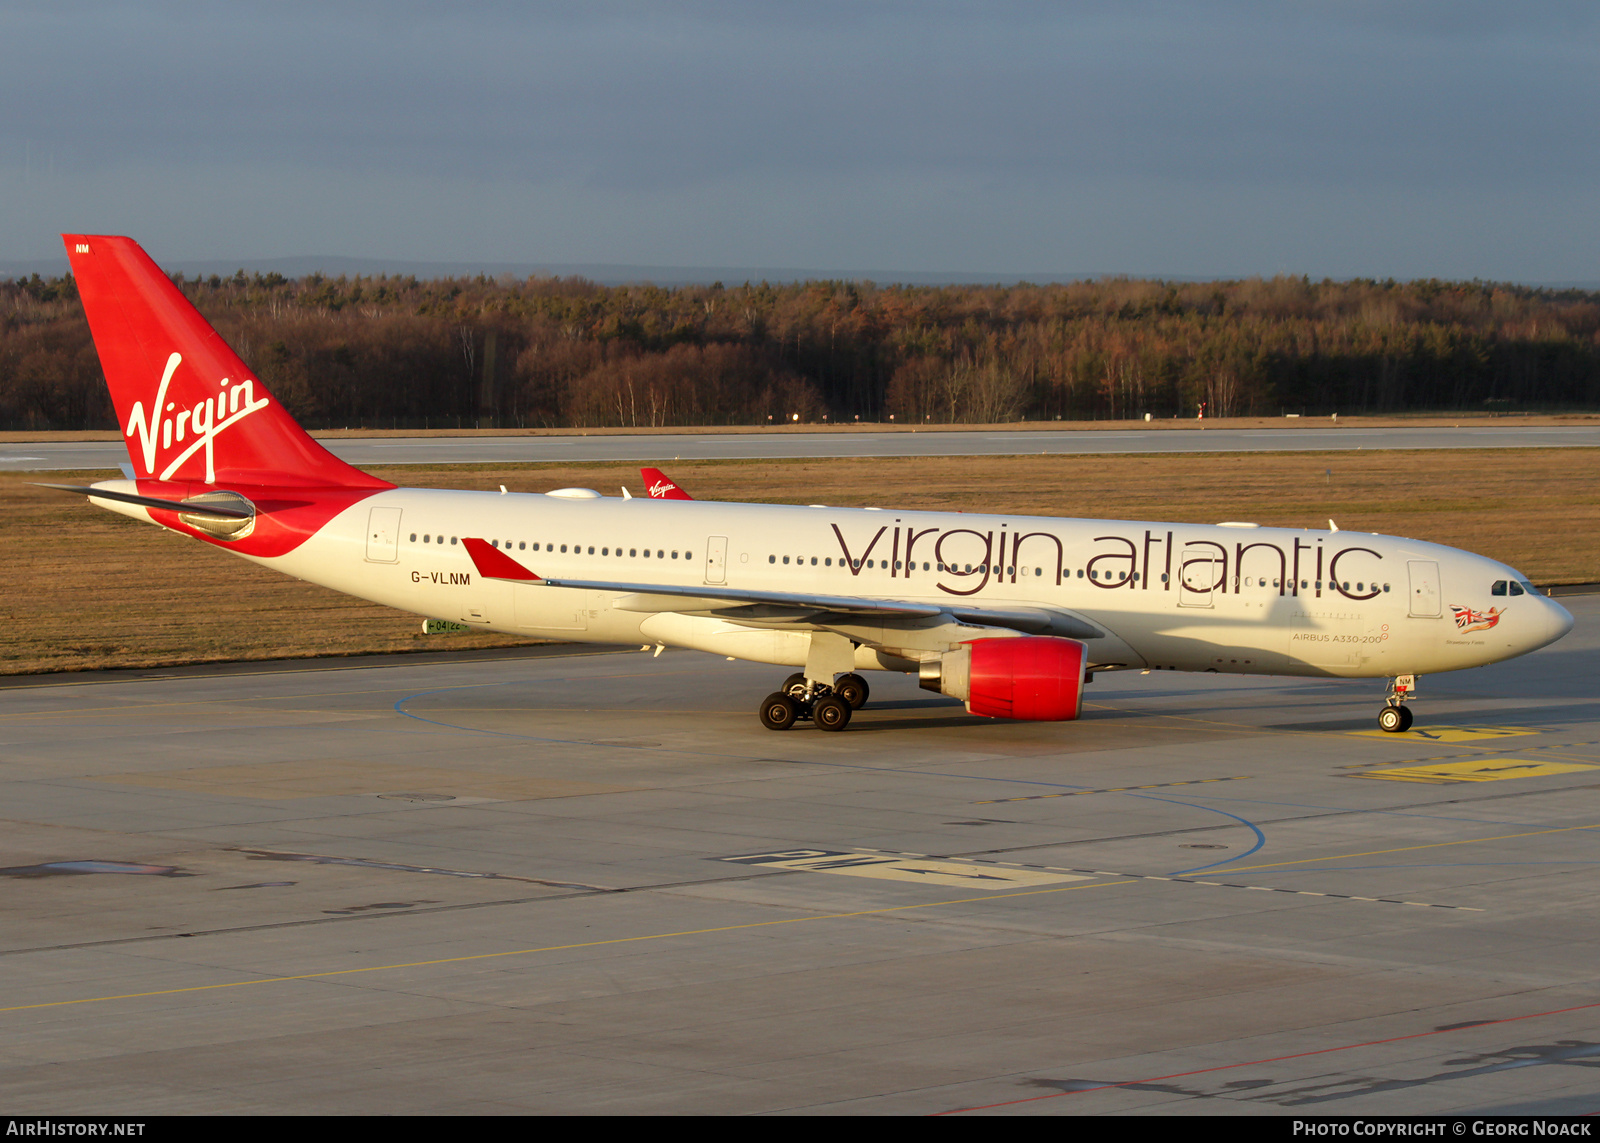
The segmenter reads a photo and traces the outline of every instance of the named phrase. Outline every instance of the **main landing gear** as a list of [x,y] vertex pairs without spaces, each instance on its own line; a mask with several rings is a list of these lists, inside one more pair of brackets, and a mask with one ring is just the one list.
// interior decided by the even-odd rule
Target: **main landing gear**
[[1413,714],[1409,707],[1404,704],[1404,699],[1414,693],[1416,685],[1416,675],[1401,675],[1390,679],[1384,707],[1378,717],[1378,725],[1384,731],[1394,733],[1406,732],[1413,724]]
[[828,731],[841,731],[848,725],[853,711],[865,704],[871,690],[863,676],[848,672],[836,679],[832,687],[808,682],[803,673],[796,673],[785,680],[781,689],[764,699],[759,713],[763,725],[772,730],[787,730],[798,720],[809,719],[821,729]]

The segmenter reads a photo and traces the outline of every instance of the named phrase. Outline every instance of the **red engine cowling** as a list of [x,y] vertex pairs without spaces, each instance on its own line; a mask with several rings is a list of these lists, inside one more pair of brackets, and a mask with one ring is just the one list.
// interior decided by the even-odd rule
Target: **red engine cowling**
[[990,717],[1026,720],[1074,720],[1081,714],[1082,692],[1087,663],[1086,645],[1076,640],[1041,636],[979,639],[922,666],[922,687],[966,700],[968,712]]

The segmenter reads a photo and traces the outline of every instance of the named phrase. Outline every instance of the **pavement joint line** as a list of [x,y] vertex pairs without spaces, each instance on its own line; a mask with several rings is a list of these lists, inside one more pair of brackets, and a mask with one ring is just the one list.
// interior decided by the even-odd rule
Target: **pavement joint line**
[[970,803],[974,805],[990,805],[1096,794],[1127,792],[1241,780],[1247,780],[1251,775],[1196,779],[1114,788],[1076,790],[978,801]]
[[[1485,912],[1482,908],[1466,906],[1306,891],[1281,887],[1219,882],[1169,875],[1149,875],[1118,871],[1095,870],[1084,868],[1033,865],[1029,867],[1052,872],[1069,873],[1135,881],[1154,881],[1286,894],[1319,897],[1329,897],[1373,903],[1383,903],[1459,911]],[[921,860],[954,860],[948,856],[936,856],[878,849],[863,849],[858,852],[868,852]],[[1013,866],[1017,863],[991,861],[980,858],[962,858],[975,864],[994,866]]]
[[1412,1033],[1259,1059],[1240,1061],[1165,1075],[1107,1083],[1096,1086],[951,1109],[931,1114],[935,1116],[951,1115],[1030,1103],[1101,1091],[1107,1091],[1159,1083],[1245,1067],[1251,1067],[1319,1056],[1367,1047],[1375,1047],[1427,1038],[1455,1031],[1474,1030],[1521,1021],[1568,1014],[1600,1008],[1600,1001],[1558,1009],[1474,1022],[1464,1027],[1459,1024]]
[[816,914],[689,930],[676,931],[418,961],[213,983],[202,985],[0,1007],[0,1014],[123,1000],[129,1000],[231,989],[259,985],[317,980],[379,972],[457,964],[694,936],[698,936],[820,921],[852,919],[915,910],[1112,887],[1135,883],[1135,878],[1125,881],[1111,881],[1090,885],[1074,885],[987,895],[979,897],[929,902],[839,913]]
[[1476,844],[1561,833],[1600,829],[1600,823],[1556,828],[1482,838],[1473,838],[1380,850],[1341,854],[1324,857],[1274,863],[1237,868],[1229,872],[1242,872],[1269,869],[1370,856],[1471,844]]
[[[222,704],[241,705],[236,696],[161,702],[130,702],[125,704],[88,708],[72,708],[74,717],[86,714],[113,713],[126,715],[172,708],[212,706]],[[395,686],[364,690],[283,695],[265,695],[242,700],[248,704],[273,704],[311,698],[344,698],[368,695],[385,695],[408,689],[409,683]],[[567,682],[598,682],[632,678],[655,677],[642,673],[585,676],[581,679],[551,679],[552,684]],[[21,720],[32,718],[61,718],[61,710],[29,711],[0,714],[0,719]],[[440,689],[476,689],[483,684],[464,684],[459,687],[449,687]],[[267,675],[290,672],[262,672]],[[693,672],[673,672],[677,674],[687,674]]]

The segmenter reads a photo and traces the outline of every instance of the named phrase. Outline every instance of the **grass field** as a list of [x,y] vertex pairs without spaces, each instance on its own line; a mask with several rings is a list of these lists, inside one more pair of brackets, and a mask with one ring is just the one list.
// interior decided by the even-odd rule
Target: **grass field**
[[[960,510],[998,513],[1188,521],[1252,520],[1265,525],[1325,528],[1330,517],[1343,529],[1398,534],[1460,547],[1506,561],[1540,584],[1600,581],[1600,452],[1588,449],[1158,455],[1154,456],[676,462],[668,473],[698,499]],[[83,499],[32,487],[32,474],[0,474],[0,613],[8,627],[0,646],[0,674],[521,644],[528,641],[489,634],[423,637],[419,618],[353,599],[267,571],[204,544],[94,508]],[[617,496],[623,483],[641,495],[638,469],[618,464],[376,468],[373,472],[405,485],[536,492],[578,484]],[[55,474],[44,480],[86,483],[104,474]]]

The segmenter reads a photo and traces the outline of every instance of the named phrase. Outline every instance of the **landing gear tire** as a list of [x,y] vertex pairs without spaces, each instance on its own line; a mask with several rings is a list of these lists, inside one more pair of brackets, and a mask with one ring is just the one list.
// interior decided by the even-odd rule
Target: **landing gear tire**
[[1409,729],[1413,722],[1413,715],[1409,708],[1403,705],[1386,706],[1378,717],[1379,726],[1384,732],[1400,733]]
[[804,673],[795,673],[786,678],[780,688],[780,692],[798,700],[804,698],[807,688],[807,681]]
[[852,710],[859,710],[864,706],[870,695],[870,689],[865,678],[856,673],[849,673],[841,676],[835,683],[834,692],[850,706]]
[[850,704],[837,694],[825,696],[815,702],[812,712],[812,717],[818,728],[828,731],[841,731],[849,724],[852,712]]
[[759,714],[762,723],[768,730],[785,730],[790,728],[796,720],[799,712],[796,704],[789,696],[781,692],[774,692],[763,701]]

